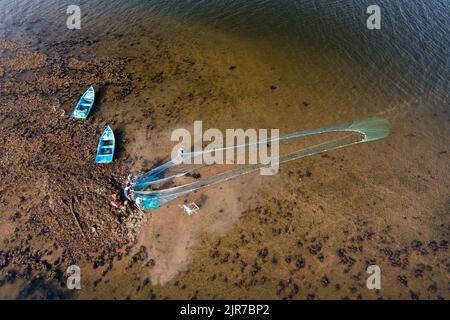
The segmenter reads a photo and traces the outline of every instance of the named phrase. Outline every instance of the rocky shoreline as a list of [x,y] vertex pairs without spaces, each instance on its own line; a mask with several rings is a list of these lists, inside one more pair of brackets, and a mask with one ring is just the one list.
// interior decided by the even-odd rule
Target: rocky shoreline
[[[105,87],[112,86],[119,89],[116,95],[109,98],[119,101],[131,91],[131,79],[124,69],[128,59],[98,59],[87,62],[71,58],[67,59],[58,53],[53,56],[35,52],[26,45],[3,40],[0,45],[2,72],[0,87],[2,102],[0,110],[0,136],[2,140],[0,148],[0,178],[2,182],[0,187],[2,215],[8,215],[9,223],[14,226],[14,232],[5,238],[2,234],[2,249],[0,257],[0,270],[10,269],[0,284],[18,279],[33,283],[36,275],[49,281],[64,282],[63,274],[70,263],[82,260],[94,266],[119,257],[135,239],[140,222],[144,218],[140,212],[130,209],[122,211],[113,210],[109,203],[110,195],[121,190],[127,170],[126,162],[120,157],[110,166],[94,165],[93,159],[95,155],[99,134],[106,123],[96,114],[85,122],[69,120],[67,116],[71,111],[79,93],[90,83],[97,87],[100,97]],[[27,299],[29,292],[18,297]],[[58,256],[53,262],[51,258],[57,252]]]

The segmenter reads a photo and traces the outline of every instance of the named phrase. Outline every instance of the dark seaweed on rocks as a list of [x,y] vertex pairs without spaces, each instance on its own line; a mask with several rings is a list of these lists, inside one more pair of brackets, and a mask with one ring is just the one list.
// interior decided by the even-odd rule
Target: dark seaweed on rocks
[[[130,76],[124,71],[129,58],[94,58],[87,62],[64,56],[63,50],[56,50],[53,57],[21,49],[21,53],[9,52],[7,61],[1,57],[4,73],[0,86],[2,101],[0,112],[0,191],[3,206],[15,206],[15,199],[19,199],[20,203],[17,211],[11,215],[9,220],[13,223],[23,221],[16,230],[16,235],[23,233],[23,245],[31,244],[35,236],[56,248],[65,248],[55,265],[42,258],[43,253],[27,247],[13,246],[20,240],[19,236],[11,240],[10,248],[0,251],[0,270],[12,265],[20,267],[17,277],[30,277],[32,273],[40,270],[46,274],[54,273],[54,279],[67,265],[57,265],[64,261],[73,262],[86,260],[98,265],[100,256],[115,255],[120,248],[133,241],[135,234],[129,218],[135,214],[130,210],[118,212],[110,207],[110,194],[120,192],[127,169],[121,156],[109,166],[94,165],[93,161],[99,137],[106,124],[95,111],[101,107],[101,102],[97,102],[88,121],[69,120],[67,116],[86,87],[92,83],[100,96],[105,87],[114,86],[117,90],[110,97],[117,100],[123,99],[132,89]],[[65,294],[53,288],[52,283],[35,277],[19,295],[19,299],[32,297],[39,291],[44,291],[45,296],[51,298],[64,298]]]

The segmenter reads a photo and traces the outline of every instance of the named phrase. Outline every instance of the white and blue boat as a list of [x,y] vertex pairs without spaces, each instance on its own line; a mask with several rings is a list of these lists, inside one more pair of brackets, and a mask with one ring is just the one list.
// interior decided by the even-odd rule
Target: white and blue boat
[[83,119],[83,120],[87,119],[88,116],[93,106],[95,97],[95,91],[93,87],[94,86],[90,86],[88,90],[83,94],[81,98],[78,102],[71,116],[71,118],[79,119]]
[[113,161],[115,148],[115,138],[114,133],[110,126],[107,126],[102,135],[99,143],[96,157],[95,162],[98,163],[110,163]]

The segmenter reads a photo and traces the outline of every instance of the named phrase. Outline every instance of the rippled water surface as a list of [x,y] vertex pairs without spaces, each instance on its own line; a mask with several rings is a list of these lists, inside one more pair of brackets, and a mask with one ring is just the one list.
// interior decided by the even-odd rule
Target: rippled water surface
[[[312,75],[301,74],[298,65],[308,63],[314,66],[326,65],[339,78],[352,77],[355,81],[375,84],[374,89],[401,99],[412,99],[428,94],[430,102],[444,104],[448,96],[449,44],[449,23],[450,3],[444,0],[422,1],[417,0],[377,1],[382,13],[382,30],[368,30],[366,26],[367,8],[374,1],[338,0],[300,0],[296,1],[240,0],[229,1],[221,0],[163,0],[133,1],[113,0],[109,1],[78,1],[83,13],[83,29],[98,34],[113,32],[132,33],[139,28],[164,28],[174,31],[189,24],[192,37],[208,37],[202,31],[206,29],[216,29],[242,38],[258,48],[260,52],[270,58],[273,64],[284,68],[294,81],[296,77],[309,77],[308,82],[321,81]],[[50,24],[46,27],[54,38],[70,36],[70,31],[65,28],[66,17],[65,10],[73,1],[59,1],[1,0],[0,5],[0,27],[5,28],[13,26],[31,27],[44,21]],[[52,39],[45,38],[39,40],[45,42]]]

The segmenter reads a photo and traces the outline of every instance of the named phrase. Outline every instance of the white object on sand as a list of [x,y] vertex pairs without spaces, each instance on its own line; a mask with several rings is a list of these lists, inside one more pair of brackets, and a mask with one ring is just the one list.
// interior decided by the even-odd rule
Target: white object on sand
[[199,211],[200,208],[193,202],[187,205],[186,204],[180,205],[180,208],[184,209],[185,212],[190,216],[195,213]]

